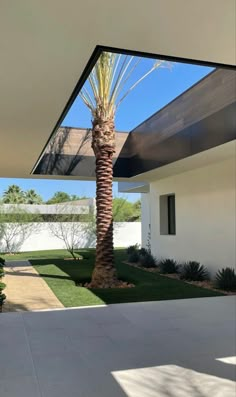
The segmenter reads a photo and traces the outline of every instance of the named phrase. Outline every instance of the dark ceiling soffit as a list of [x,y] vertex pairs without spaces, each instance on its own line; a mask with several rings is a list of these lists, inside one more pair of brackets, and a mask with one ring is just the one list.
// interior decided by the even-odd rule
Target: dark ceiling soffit
[[[151,134],[145,135],[139,134],[139,139],[144,140],[148,138],[149,144],[148,146],[141,142],[141,152],[137,151],[131,158],[122,157],[122,153],[115,164],[114,169],[114,177],[124,177],[129,178],[152,170],[191,156],[234,140],[236,139],[236,102],[235,102],[207,117],[193,124],[156,144],[155,137]],[[130,143],[128,144],[135,147],[135,142],[132,141],[132,134]]]
[[33,175],[45,151],[47,146],[54,135],[57,131],[79,93],[93,68],[102,52],[110,52],[130,55],[147,58],[157,59],[175,62],[178,62],[218,68],[223,68],[236,70],[236,66],[231,64],[227,64],[217,63],[209,61],[203,61],[194,59],[177,57],[167,55],[159,54],[148,53],[139,51],[124,49],[113,47],[97,45],[94,50],[87,64],[72,93],[63,110],[61,115],[58,120],[55,126],[37,160],[31,171]]

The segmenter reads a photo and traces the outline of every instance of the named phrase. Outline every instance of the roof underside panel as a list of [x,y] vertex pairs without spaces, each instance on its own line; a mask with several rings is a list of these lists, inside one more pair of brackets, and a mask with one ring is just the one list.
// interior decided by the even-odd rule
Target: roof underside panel
[[236,72],[232,70],[227,70],[219,69],[213,72],[161,110],[152,116],[147,120],[136,128],[130,133],[123,150],[122,150],[114,168],[114,176],[125,177],[132,177],[177,161],[223,144],[236,139]]
[[[65,127],[61,127],[57,132],[49,144],[45,152],[34,173],[40,175],[77,176],[90,179],[95,177],[95,159],[91,144],[91,129],[77,129]],[[128,136],[128,134],[124,132],[117,132],[116,135],[116,154],[115,152],[113,163],[115,163],[123,147]]]
[[[1,55],[0,70],[0,177],[32,178],[31,171],[38,159],[48,139],[58,122],[62,113],[96,46],[105,46],[171,56],[232,65],[236,64],[235,25],[235,0],[206,0],[202,1],[172,0],[146,0],[137,4],[137,0],[91,0],[82,2],[77,0],[48,0],[44,2],[39,0],[0,0],[0,51]],[[67,176],[68,180],[75,177]],[[55,178],[53,174],[48,178]]]

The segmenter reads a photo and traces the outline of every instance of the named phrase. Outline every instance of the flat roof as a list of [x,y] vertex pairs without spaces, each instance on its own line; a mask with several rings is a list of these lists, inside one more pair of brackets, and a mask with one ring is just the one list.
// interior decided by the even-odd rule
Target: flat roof
[[[137,0],[110,0],[83,2],[71,0],[48,0],[45,7],[40,1],[34,2],[13,0],[1,2],[0,25],[0,47],[1,51],[0,74],[0,177],[25,178],[32,178],[31,171],[62,114],[63,110],[79,80],[83,79],[84,71],[92,55],[98,46],[141,52],[155,56],[170,56],[229,65],[236,65],[235,20],[235,0],[218,1],[212,13],[212,0],[205,0],[203,8],[202,2],[181,0],[177,2],[170,0],[148,0],[137,4]],[[33,177],[56,179],[57,175],[34,175]],[[57,178],[77,179],[78,176],[68,175]]]

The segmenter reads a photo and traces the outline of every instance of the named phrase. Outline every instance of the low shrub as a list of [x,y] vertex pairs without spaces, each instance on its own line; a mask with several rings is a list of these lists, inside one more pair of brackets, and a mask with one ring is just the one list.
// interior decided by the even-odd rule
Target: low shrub
[[236,274],[234,269],[232,268],[226,267],[228,268],[224,268],[218,271],[215,278],[215,283],[217,288],[227,291],[236,291]]
[[143,256],[150,253],[147,249],[142,247],[142,248],[139,249],[139,254]]
[[151,268],[156,267],[156,261],[152,254],[150,253],[146,250],[145,254],[140,255],[140,263],[142,267],[147,268]]
[[139,262],[140,257],[138,251],[135,251],[131,252],[128,256],[128,261],[131,263],[135,263]]
[[137,244],[129,246],[126,250],[126,253],[129,255],[133,253],[138,251],[138,245]]
[[6,284],[1,282],[0,283],[0,295],[3,289],[4,290],[6,286]]
[[6,295],[4,294],[0,294],[0,305],[4,304],[3,303],[6,299]]
[[158,265],[159,265],[160,271],[161,273],[166,274],[178,273],[179,271],[179,266],[175,260],[171,259],[163,259],[165,260],[161,260]]
[[200,281],[209,280],[209,274],[206,268],[198,262],[194,261],[189,261],[182,267],[181,272],[180,278],[185,280],[194,281]]
[[2,312],[2,307],[4,303],[4,302],[6,299],[6,295],[4,294],[0,294],[0,312]]
[[1,278],[4,277],[5,273],[3,267],[5,264],[5,260],[1,258],[0,259],[0,312],[2,312],[2,307],[4,302],[6,298],[6,295],[1,292],[5,289],[6,286],[7,285],[1,282]]
[[1,256],[0,259],[0,267],[6,266],[5,265],[5,258],[4,260]]

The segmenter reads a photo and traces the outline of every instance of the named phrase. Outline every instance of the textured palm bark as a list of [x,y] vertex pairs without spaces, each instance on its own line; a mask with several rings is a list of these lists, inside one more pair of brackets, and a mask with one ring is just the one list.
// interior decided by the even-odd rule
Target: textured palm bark
[[97,233],[96,256],[95,267],[92,276],[92,280],[88,287],[95,288],[109,288],[118,285],[119,283],[114,265],[113,240],[113,227],[112,204],[112,195],[113,165],[112,160],[115,150],[115,140],[114,121],[113,117],[108,119],[98,116],[93,120],[92,145],[96,158],[96,219]]

